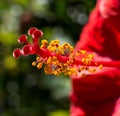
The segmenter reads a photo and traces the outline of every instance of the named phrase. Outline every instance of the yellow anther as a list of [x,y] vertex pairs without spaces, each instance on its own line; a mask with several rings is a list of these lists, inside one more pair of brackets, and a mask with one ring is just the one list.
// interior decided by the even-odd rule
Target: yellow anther
[[59,75],[58,71],[54,71],[53,74],[57,76],[58,75]]
[[44,48],[46,46],[42,45],[41,44],[40,48]]
[[82,77],[86,77],[86,74],[84,73],[81,74]]
[[36,66],[36,61],[33,61],[32,64],[32,66]]
[[77,71],[80,72],[81,72],[81,68],[78,68]]
[[48,43],[48,41],[44,39],[44,40],[41,41],[41,44],[46,46]]
[[87,59],[83,58],[81,60],[85,65],[86,60]]
[[93,54],[89,54],[88,57],[89,59],[93,59],[94,57],[94,55]]
[[38,69],[41,69],[42,67],[42,63],[38,63],[37,66]]
[[82,66],[78,69],[80,70],[81,70],[81,71],[86,69],[86,66]]
[[36,57],[36,60],[39,61],[40,59],[40,57]]
[[80,50],[80,53],[84,55],[85,54],[88,52],[85,50]]
[[52,63],[51,57],[49,57],[47,61],[47,65],[48,64]]
[[99,68],[102,69],[103,67],[102,63],[100,66],[99,64]]
[[54,57],[52,58],[54,61],[58,59],[57,58],[56,56],[52,56]]
[[90,68],[89,69],[88,71],[92,73],[96,71],[96,68],[92,68],[94,67]]
[[77,70],[76,72],[76,68],[71,68],[70,70],[71,74],[75,74],[76,76]]

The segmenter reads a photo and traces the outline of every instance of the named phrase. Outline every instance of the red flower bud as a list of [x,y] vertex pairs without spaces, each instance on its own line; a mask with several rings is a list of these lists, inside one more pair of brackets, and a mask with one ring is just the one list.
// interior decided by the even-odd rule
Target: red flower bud
[[13,51],[13,57],[15,58],[19,58],[21,55],[21,50],[17,48]]
[[31,27],[28,31],[28,35],[32,35],[35,30],[39,30],[37,28],[33,27]]
[[27,36],[25,34],[21,35],[18,39],[18,42],[21,43],[27,43]]
[[25,45],[22,49],[22,54],[24,55],[28,55],[32,53],[32,49],[31,45]]
[[32,34],[33,39],[34,38],[38,38],[42,37],[43,33],[41,30],[35,30]]

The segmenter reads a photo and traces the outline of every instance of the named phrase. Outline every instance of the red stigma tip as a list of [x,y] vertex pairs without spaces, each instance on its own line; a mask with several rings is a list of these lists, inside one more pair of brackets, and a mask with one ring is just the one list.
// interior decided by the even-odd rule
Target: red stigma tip
[[35,30],[39,30],[37,28],[33,27],[31,27],[28,31],[28,35],[32,35]]
[[27,36],[25,34],[21,35],[18,39],[18,42],[21,43],[27,43]]
[[34,38],[38,38],[42,37],[43,33],[41,30],[35,30],[32,34],[33,39]]
[[31,54],[32,50],[32,49],[31,45],[25,45],[22,49],[22,54],[26,56],[27,55]]
[[13,52],[13,57],[15,58],[19,58],[21,55],[21,50],[18,48],[16,48]]

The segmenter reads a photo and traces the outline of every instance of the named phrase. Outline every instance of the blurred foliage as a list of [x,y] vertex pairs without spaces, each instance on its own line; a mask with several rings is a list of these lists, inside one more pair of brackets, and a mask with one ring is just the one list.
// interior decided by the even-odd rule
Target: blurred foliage
[[58,77],[53,76],[44,74],[43,70],[38,70],[34,67],[31,66],[31,62],[35,59],[36,56],[28,57],[22,57],[17,60],[12,57],[12,52],[15,47],[19,46],[17,42],[17,38],[21,33],[26,33],[30,26],[34,26],[44,31],[44,38],[50,40],[58,38],[62,42],[67,42],[75,46],[76,41],[79,39],[79,35],[83,26],[85,25],[88,19],[88,15],[95,5],[96,0],[0,0],[0,66],[0,116],[27,116],[25,115],[34,116],[68,116],[69,114],[70,100],[69,102],[70,83],[70,79],[62,75]]

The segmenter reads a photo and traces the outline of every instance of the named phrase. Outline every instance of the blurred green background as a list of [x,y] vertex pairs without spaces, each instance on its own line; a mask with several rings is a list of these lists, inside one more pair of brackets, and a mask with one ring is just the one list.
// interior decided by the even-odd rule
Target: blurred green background
[[82,28],[87,22],[90,11],[94,8],[96,0],[0,0],[0,116],[28,116],[26,115],[33,116],[69,116],[69,108],[70,106],[69,95],[71,87],[70,86],[70,78],[63,75],[57,77],[52,75],[45,75],[43,70],[37,70],[37,68],[31,66],[32,61],[35,60],[35,56],[27,57],[22,57],[17,60],[12,57],[12,53],[13,49],[17,47],[21,47],[17,42],[18,36],[23,33],[27,33],[27,30],[32,26],[36,27],[40,29],[44,32],[44,38],[50,40],[58,38],[62,42],[67,42],[74,46],[76,42],[79,38],[80,33]]

